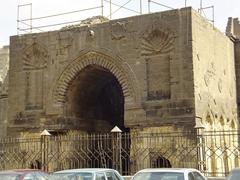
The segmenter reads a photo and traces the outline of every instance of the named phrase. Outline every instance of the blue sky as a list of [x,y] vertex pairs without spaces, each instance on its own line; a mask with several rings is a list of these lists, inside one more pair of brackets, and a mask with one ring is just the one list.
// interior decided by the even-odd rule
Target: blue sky
[[[17,9],[18,5],[29,3],[32,3],[32,18],[39,17],[66,12],[95,7],[101,6],[101,0],[47,0],[6,0],[1,3],[0,10],[0,46],[9,44],[9,37],[17,34]],[[214,5],[215,26],[224,33],[227,22],[228,17],[240,17],[240,0],[202,0],[203,7],[211,6]],[[101,8],[95,8],[97,9],[72,14],[39,20],[32,20],[33,26],[41,26],[50,24],[54,24],[63,22],[76,21],[84,19],[101,14]],[[125,7],[130,8],[138,12],[140,8],[140,1],[142,2],[142,12],[147,14],[148,10],[148,0],[116,0],[112,0],[113,3],[121,5],[128,3]],[[153,0],[153,1],[175,8],[180,8],[185,6],[185,0]],[[112,5],[112,12],[116,12],[112,16],[113,19],[124,17],[128,16],[137,15],[137,13],[133,13],[127,10],[121,9],[119,11],[117,6]],[[20,19],[28,19],[30,16],[30,6],[20,7]],[[198,9],[200,6],[200,0],[187,0],[187,6],[191,6],[195,9]],[[152,12],[167,10],[169,9],[157,5],[153,3],[150,3]],[[109,16],[110,10],[109,3],[105,2],[110,0],[103,0],[104,10],[104,16]],[[41,31],[47,31],[61,28],[59,26],[55,26],[53,27],[45,28],[41,28]],[[205,11],[206,18],[211,18],[211,9]],[[23,29],[28,27],[20,23],[19,27]],[[26,24],[30,22],[25,21]],[[35,32],[41,32],[36,30]]]

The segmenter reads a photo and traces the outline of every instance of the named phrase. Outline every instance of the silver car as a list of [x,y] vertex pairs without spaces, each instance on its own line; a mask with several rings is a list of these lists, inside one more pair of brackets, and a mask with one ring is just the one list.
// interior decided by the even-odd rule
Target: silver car
[[58,171],[53,173],[49,178],[49,180],[124,180],[120,174],[115,170],[111,169],[99,168],[84,168],[82,169],[73,169]]
[[207,178],[202,175],[198,170],[194,169],[190,169],[182,168],[183,169],[177,168],[155,168],[151,169],[145,169],[137,172],[131,179],[132,180],[207,180]]
[[236,168],[232,170],[231,171],[226,180],[240,180],[240,168]]

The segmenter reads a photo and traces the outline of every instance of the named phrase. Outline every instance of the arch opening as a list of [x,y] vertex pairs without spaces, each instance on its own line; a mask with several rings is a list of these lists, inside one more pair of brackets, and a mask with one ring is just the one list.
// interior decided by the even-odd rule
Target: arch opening
[[172,166],[169,160],[166,158],[160,155],[159,156],[153,157],[151,160],[151,168],[171,168]]
[[98,65],[88,65],[78,73],[78,74],[75,78],[70,84],[67,91],[66,96],[65,108],[64,113],[66,117],[70,117],[71,120],[76,121],[77,127],[74,128],[88,132],[99,132],[103,133],[110,132],[114,126],[118,126],[120,129],[125,130],[124,123],[124,96],[122,88],[116,77],[107,69]]

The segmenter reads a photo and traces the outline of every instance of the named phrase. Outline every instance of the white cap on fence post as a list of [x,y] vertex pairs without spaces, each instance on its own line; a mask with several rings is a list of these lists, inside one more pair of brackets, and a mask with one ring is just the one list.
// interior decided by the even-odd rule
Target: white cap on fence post
[[46,129],[42,131],[40,135],[41,136],[51,136],[51,135]]
[[121,133],[122,132],[116,125],[111,131],[111,133]]
[[205,129],[204,125],[199,121],[196,121],[196,123],[194,127],[196,129]]

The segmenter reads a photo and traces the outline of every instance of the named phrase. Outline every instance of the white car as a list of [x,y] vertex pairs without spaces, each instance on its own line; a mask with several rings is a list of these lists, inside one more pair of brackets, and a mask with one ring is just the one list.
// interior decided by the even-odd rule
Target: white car
[[55,172],[50,176],[48,180],[124,180],[122,176],[115,170],[114,169],[98,168],[83,168],[81,169],[72,169],[59,171]]
[[152,169],[146,169],[138,171],[131,179],[132,180],[207,180],[207,178],[202,175],[199,171],[195,169],[183,168],[154,168]]

